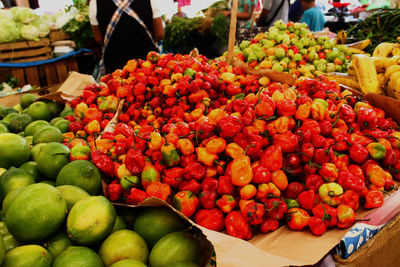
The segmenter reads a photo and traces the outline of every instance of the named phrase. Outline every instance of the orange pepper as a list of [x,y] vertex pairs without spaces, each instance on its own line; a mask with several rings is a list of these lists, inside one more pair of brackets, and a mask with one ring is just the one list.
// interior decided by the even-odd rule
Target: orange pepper
[[226,162],[224,161],[216,161],[214,162],[217,166],[216,167],[217,172],[219,175],[223,175],[225,171],[224,167],[225,167]]
[[272,94],[272,98],[276,104],[278,102],[281,100],[284,100],[285,99],[284,94],[277,90]]
[[253,184],[250,184],[246,185],[240,189],[240,195],[241,199],[245,199],[246,200],[253,198],[256,194],[257,193],[257,189]]
[[232,184],[238,186],[244,186],[248,184],[252,181],[253,177],[253,173],[250,162],[250,158],[247,156],[242,154],[242,155],[235,158],[232,162],[231,169],[232,171],[231,176]]
[[258,131],[263,132],[265,131],[266,123],[264,120],[255,120],[253,124],[253,125]]
[[192,142],[188,139],[184,138],[183,139],[179,139],[177,142],[177,147],[181,152],[182,154],[187,156],[193,154],[194,150],[194,146]]
[[310,114],[311,109],[311,105],[310,101],[299,106],[298,107],[295,114],[295,118],[298,120],[303,120],[301,121],[307,120]]
[[61,135],[63,136],[62,142],[64,143],[68,143],[74,139],[75,138],[75,134],[72,132],[67,132]]
[[124,142],[127,138],[122,134],[118,134],[114,136],[116,137],[115,138],[116,142]]
[[220,153],[224,151],[226,147],[226,141],[224,138],[220,138],[219,136],[219,138],[215,138],[209,141],[206,146],[207,151],[211,153],[216,154]]
[[378,138],[378,143],[382,144],[385,147],[386,151],[386,152],[392,150],[392,148],[391,144],[387,139],[383,138]]
[[256,196],[257,199],[262,199],[268,197],[268,195],[273,195],[279,197],[281,196],[281,193],[274,183],[271,182],[267,184],[266,183],[260,184],[258,186],[258,190]]
[[203,112],[204,112],[201,108],[197,108],[195,109],[190,113],[191,117],[194,120],[198,120],[202,115],[203,117]]
[[245,100],[250,104],[255,104],[253,105],[257,104],[258,100],[258,97],[253,93],[251,93],[245,96]]
[[284,116],[279,117],[279,118],[272,122],[276,129],[277,133],[283,133],[287,132],[287,131],[289,127],[289,117],[285,116]]
[[289,99],[295,101],[297,100],[297,95],[294,89],[290,88],[288,88],[283,90],[283,94],[285,99]]
[[78,145],[84,146],[88,146],[88,144],[86,140],[80,138],[76,138],[74,139],[73,139],[68,142],[70,144],[68,144],[70,148],[74,147]]
[[243,154],[244,156],[244,151],[240,146],[235,143],[230,143],[226,146],[225,151],[225,153],[230,156],[230,157],[234,159],[242,156]]
[[190,113],[186,112],[183,114],[183,118],[185,122],[189,122],[193,121],[192,117],[191,117]]
[[169,143],[176,145],[179,139],[179,136],[176,134],[171,132],[171,134],[170,132],[167,136],[166,134],[166,141]]
[[206,177],[208,178],[212,178],[216,176],[217,174],[217,169],[214,165],[213,167],[208,167],[206,170]]
[[197,147],[195,150],[197,155],[198,161],[209,167],[211,167],[214,165],[214,161],[218,159],[218,156],[214,154],[208,152],[206,148],[204,147]]
[[[78,130],[75,134],[76,137],[79,138],[84,138],[84,140],[87,136],[87,133],[83,130]],[[90,137],[94,138],[93,136]]]
[[276,185],[278,189],[282,191],[286,189],[288,186],[288,180],[286,175],[283,170],[278,170],[272,173],[272,182]]
[[366,174],[369,179],[369,181],[373,184],[378,187],[382,187],[385,185],[386,179],[387,174],[385,172],[379,165],[375,164],[368,164],[365,170]]

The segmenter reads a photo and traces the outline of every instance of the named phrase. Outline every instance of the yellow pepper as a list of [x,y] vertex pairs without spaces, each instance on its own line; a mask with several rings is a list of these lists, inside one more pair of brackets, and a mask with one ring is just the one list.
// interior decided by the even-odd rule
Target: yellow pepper
[[230,143],[226,146],[225,151],[225,153],[230,156],[230,157],[234,159],[239,157],[243,155],[244,155],[244,151],[240,146],[235,143]]
[[161,146],[164,144],[164,140],[162,136],[157,132],[152,132],[150,135],[150,139],[149,148],[153,150],[154,151],[160,150]]
[[218,137],[220,138],[215,138],[209,141],[206,146],[207,151],[214,154],[218,154],[224,151],[226,147],[226,140],[223,138],[222,138]]
[[193,154],[194,150],[194,146],[192,142],[188,139],[182,138],[184,139],[179,139],[177,142],[177,147],[181,152],[182,154],[187,156]]
[[218,156],[214,154],[208,152],[206,148],[204,147],[197,147],[195,150],[197,155],[198,161],[209,167],[211,167],[214,165],[214,161],[218,159]]

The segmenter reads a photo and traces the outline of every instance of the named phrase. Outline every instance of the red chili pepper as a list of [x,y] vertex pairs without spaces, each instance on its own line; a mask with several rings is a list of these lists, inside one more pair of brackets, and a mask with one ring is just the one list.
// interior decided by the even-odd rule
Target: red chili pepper
[[373,127],[376,123],[377,119],[377,115],[375,110],[371,108],[364,107],[360,107],[357,116],[357,122],[360,126],[367,127]]
[[321,236],[322,234],[326,232],[327,228],[327,227],[323,220],[320,218],[313,216],[315,217],[311,217],[308,223],[310,230],[313,234],[317,236]]
[[344,189],[353,190],[357,192],[359,192],[363,191],[366,187],[363,179],[348,172],[345,172],[343,171],[339,173],[339,177],[336,182],[340,184]]
[[356,115],[353,109],[350,105],[346,104],[343,104],[340,109],[339,113],[339,117],[343,120],[348,124],[354,123]]
[[220,195],[226,194],[229,195],[233,195],[235,191],[235,188],[231,181],[231,177],[227,176],[220,176],[218,180],[218,186],[217,193]]
[[202,191],[207,192],[216,192],[218,188],[218,180],[213,178],[204,178],[201,184],[202,188]]
[[321,203],[313,207],[312,212],[314,216],[319,218],[323,220],[327,227],[332,227],[336,226],[337,222],[337,212],[336,208],[334,208],[326,204]]
[[93,150],[91,156],[92,161],[100,171],[111,177],[115,176],[114,175],[114,165],[112,160],[100,150]]
[[179,188],[183,181],[183,168],[177,167],[172,167],[174,168],[165,169],[164,174],[162,177],[162,182],[163,182],[169,185],[174,188]]
[[355,192],[357,191],[351,190],[346,190],[343,195],[342,204],[346,205],[350,207],[356,212],[359,206],[359,195]]
[[279,198],[268,198],[266,202],[265,203],[265,207],[266,213],[265,211],[265,216],[274,219],[279,220],[283,219],[285,214],[286,214],[288,206],[287,206],[286,202]]
[[190,191],[179,191],[173,198],[172,203],[174,207],[175,208],[186,216],[191,217],[196,211],[199,205],[199,201],[196,195]]
[[147,195],[145,191],[137,189],[138,188],[131,188],[130,193],[127,198],[126,201],[126,203],[130,204],[135,205],[139,204],[147,198]]
[[247,240],[251,239],[252,235],[251,225],[247,223],[245,219],[239,211],[232,211],[226,216],[225,221],[225,228],[228,234],[234,237]]
[[201,188],[201,184],[196,181],[196,179],[191,179],[187,181],[184,181],[180,184],[179,189],[181,191],[190,191],[196,194],[198,194],[200,192]]
[[259,203],[253,202],[251,202],[246,205],[242,213],[242,214],[248,223],[252,225],[258,225],[262,223],[263,222],[263,218],[265,211],[264,205]]
[[280,146],[282,150],[282,152],[288,153],[295,152],[298,148],[299,144],[298,143],[298,139],[296,135],[289,131],[286,132],[281,134],[277,134],[273,137],[274,139],[274,144]]
[[127,153],[125,160],[125,164],[128,170],[134,175],[139,175],[142,171],[145,166],[145,158],[142,152],[142,151],[135,149],[130,149]]
[[367,159],[369,157],[369,153],[365,146],[362,145],[358,143],[354,143],[356,144],[353,144],[349,151],[350,158],[355,162],[360,165],[364,163]]
[[282,115],[280,116],[285,116],[289,117],[294,115],[296,113],[297,105],[295,101],[288,99],[284,99],[277,102],[277,108],[278,114]]
[[203,165],[199,163],[195,162],[194,162],[190,164],[183,169],[183,175],[185,179],[189,179],[193,178],[197,180],[202,180],[206,175],[207,168]]
[[314,190],[312,191],[317,192],[320,186],[324,184],[323,178],[319,175],[313,174],[306,176],[306,180],[305,189],[310,190]]
[[216,192],[212,191],[204,191],[200,193],[199,200],[202,207],[206,209],[212,209],[216,207],[216,201],[218,196]]
[[281,169],[283,162],[282,148],[278,145],[272,145],[265,150],[260,160],[260,164],[265,167],[269,169],[272,172]]
[[319,171],[319,175],[321,175],[326,182],[332,182],[336,180],[338,176],[338,170],[334,163],[323,163],[321,168]]
[[311,210],[314,206],[316,197],[315,196],[315,192],[312,190],[307,190],[309,191],[305,191],[299,194],[297,199],[301,207],[306,210]]
[[286,216],[286,220],[290,229],[295,230],[302,230],[307,226],[310,219],[310,215],[304,210],[300,208],[291,208],[288,212]]
[[227,213],[231,212],[236,206],[237,204],[237,202],[233,196],[229,195],[222,195],[222,197],[216,201],[216,204],[222,212]]
[[383,192],[378,190],[368,190],[368,192],[364,195],[365,201],[364,208],[370,209],[379,207],[383,205]]
[[112,202],[117,201],[121,197],[123,193],[123,189],[121,185],[117,183],[112,183],[107,186],[105,194],[108,199]]
[[279,220],[274,219],[270,218],[265,218],[267,219],[264,219],[260,226],[260,232],[265,234],[266,233],[274,231],[278,229],[279,227]]
[[237,117],[231,116],[225,116],[218,121],[219,126],[221,131],[220,136],[223,137],[227,138],[228,137],[233,137],[241,131],[242,129],[241,121]]
[[272,178],[271,173],[268,168],[265,167],[261,165],[257,165],[257,166],[253,168],[253,178],[252,183],[259,184],[265,183],[269,183],[270,182]]
[[194,219],[197,224],[211,230],[218,231],[222,231],[224,228],[224,218],[223,214],[219,209],[215,208],[211,209],[203,209],[198,211],[195,215]]
[[171,189],[169,185],[164,183],[158,182],[153,182],[148,186],[146,190],[146,195],[147,193],[148,197],[155,197],[161,199],[165,201],[168,201],[171,195]]
[[287,189],[285,190],[285,194],[286,198],[292,199],[296,199],[300,193],[304,192],[304,187],[301,183],[297,182],[291,182],[290,184],[289,182]]

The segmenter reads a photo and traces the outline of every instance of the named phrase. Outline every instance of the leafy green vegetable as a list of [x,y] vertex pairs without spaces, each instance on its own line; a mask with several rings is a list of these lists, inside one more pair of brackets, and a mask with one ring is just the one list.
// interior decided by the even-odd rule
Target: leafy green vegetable
[[37,16],[32,9],[25,7],[14,7],[10,9],[10,10],[15,21],[20,22],[26,24],[28,24],[37,18]]
[[227,42],[228,37],[229,33],[229,23],[226,17],[221,13],[219,13],[214,19],[211,25],[211,31],[220,41],[222,45],[225,45]]
[[24,25],[21,29],[21,36],[26,40],[31,40],[38,41],[39,39],[39,31],[35,26],[31,25]]
[[400,8],[395,8],[393,9],[381,9],[376,11],[369,17],[347,30],[347,34],[350,38],[354,38],[357,42],[359,40],[370,39],[372,43],[365,49],[367,53],[372,53],[377,45],[383,42],[397,42],[396,38],[400,35]]
[[72,19],[67,22],[61,29],[70,35],[75,42],[78,48],[82,48],[86,47],[89,40],[93,38],[93,34],[89,19],[89,6],[83,1],[74,1],[74,5],[67,7],[66,12],[68,12],[73,6],[79,10],[79,14]]
[[8,19],[4,19],[0,20],[0,43],[14,42],[15,41],[19,39],[20,39],[20,33],[19,28],[16,22],[12,20]]

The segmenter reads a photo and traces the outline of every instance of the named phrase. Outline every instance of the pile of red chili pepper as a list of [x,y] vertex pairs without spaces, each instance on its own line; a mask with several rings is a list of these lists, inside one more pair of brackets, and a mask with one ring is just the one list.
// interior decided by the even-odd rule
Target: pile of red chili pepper
[[[151,52],[145,60],[130,60],[124,68],[102,78],[102,85],[86,86],[82,96],[72,102],[80,127],[71,130],[73,137],[84,128],[91,150],[91,159],[102,172],[107,183],[105,194],[111,201],[138,204],[148,197],[156,197],[168,202],[185,215],[204,227],[247,240],[251,238],[254,230],[265,233],[276,230],[279,226],[287,224],[290,229],[297,230],[309,229],[314,235],[321,235],[329,228],[348,228],[354,224],[356,211],[360,205],[368,209],[383,205],[384,193],[394,187],[393,178],[400,179],[400,135],[397,124],[385,115],[384,111],[373,107],[351,92],[340,88],[336,83],[322,78],[297,80],[295,86],[269,82],[268,78],[245,74],[242,69],[231,67],[224,62],[186,55],[159,54]],[[108,120],[114,113],[120,99],[125,101],[118,117],[119,121],[113,132],[104,132],[95,140],[105,126],[104,120]],[[96,125],[94,132],[90,125]]]

